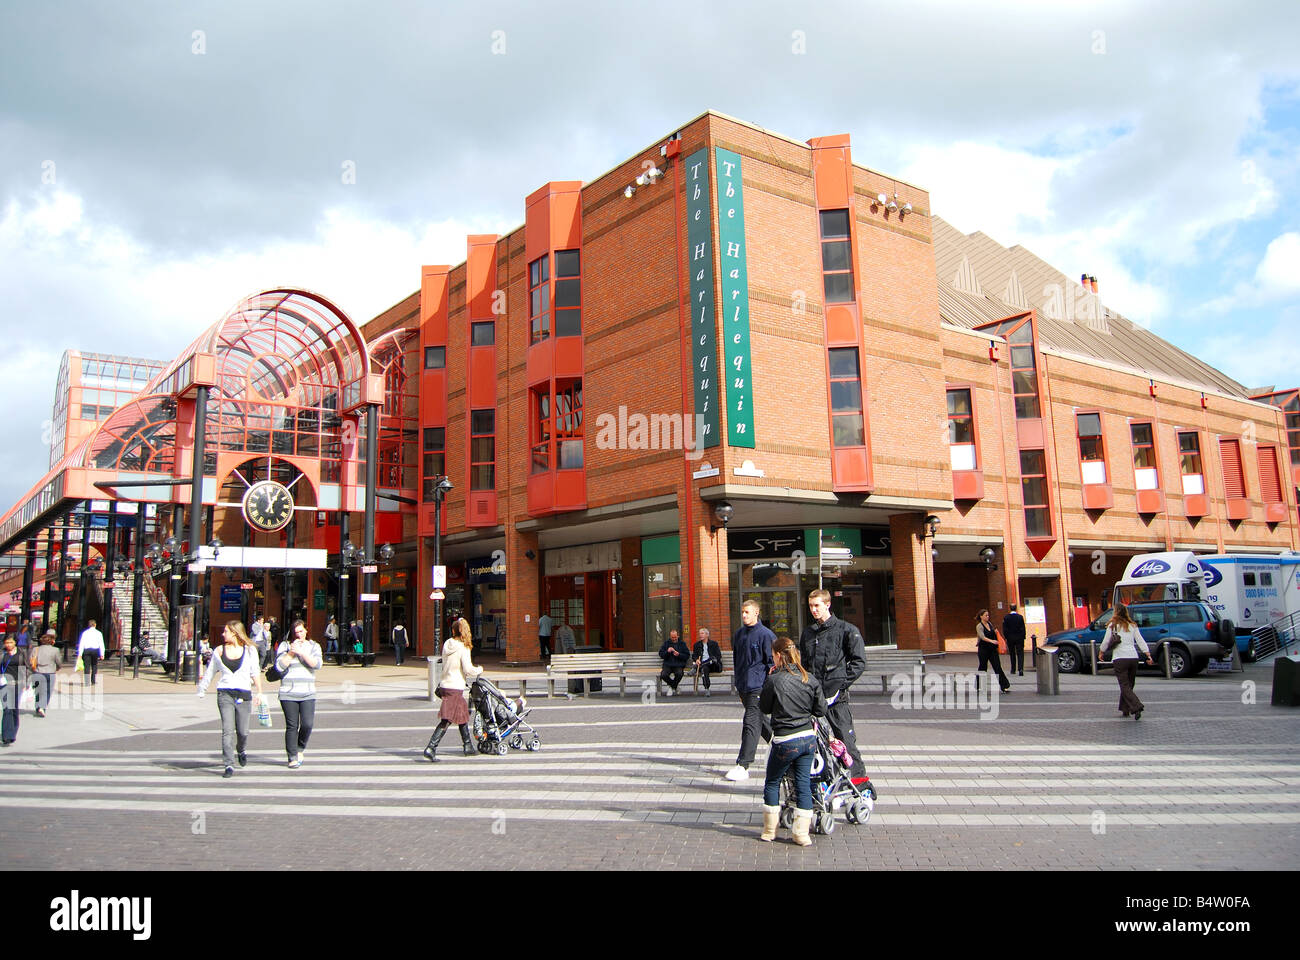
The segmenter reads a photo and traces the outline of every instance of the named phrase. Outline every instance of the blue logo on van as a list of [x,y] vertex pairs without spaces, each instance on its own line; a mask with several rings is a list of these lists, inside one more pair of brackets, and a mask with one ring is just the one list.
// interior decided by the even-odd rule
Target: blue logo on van
[[1152,576],[1167,572],[1171,568],[1168,564],[1162,561],[1153,559],[1145,562],[1134,570],[1132,576],[1136,578]]
[[1209,588],[1214,586],[1221,582],[1223,578],[1222,574],[1215,566],[1208,564],[1203,564],[1202,567],[1205,572],[1205,586]]

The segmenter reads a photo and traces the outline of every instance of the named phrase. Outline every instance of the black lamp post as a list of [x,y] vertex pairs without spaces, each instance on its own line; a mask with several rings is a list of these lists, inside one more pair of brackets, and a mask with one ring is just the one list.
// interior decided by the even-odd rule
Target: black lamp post
[[[446,475],[439,477],[434,487],[435,528],[434,539],[434,567],[442,566],[441,553],[441,514],[443,501],[448,493],[453,489],[453,485]],[[442,644],[442,631],[443,599],[435,599],[435,639],[434,656],[439,654]]]

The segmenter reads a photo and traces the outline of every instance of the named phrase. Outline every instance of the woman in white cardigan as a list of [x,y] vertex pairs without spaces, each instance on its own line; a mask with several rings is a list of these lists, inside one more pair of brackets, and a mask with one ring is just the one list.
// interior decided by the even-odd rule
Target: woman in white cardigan
[[1145,707],[1134,691],[1139,651],[1149,665],[1154,665],[1149,649],[1136,624],[1131,618],[1127,606],[1121,604],[1116,609],[1105,635],[1099,652],[1103,660],[1109,651],[1114,664],[1114,670],[1120,690],[1119,709],[1125,717],[1131,715],[1139,721]]
[[465,694],[466,686],[484,672],[471,661],[472,635],[467,621],[461,617],[454,624],[451,637],[444,644],[442,654],[443,663],[440,684],[435,693],[441,698],[440,721],[422,754],[431,761],[437,762],[436,750],[450,724],[457,724],[462,738],[464,756],[473,756],[476,752],[470,736],[468,707]]
[[222,747],[225,766],[223,778],[231,778],[236,760],[241,768],[246,765],[247,759],[245,750],[248,734],[250,709],[254,689],[259,699],[262,694],[262,676],[260,670],[260,655],[240,621],[230,621],[223,630],[223,644],[214,649],[206,671],[198,686],[197,694],[201,699],[215,676],[220,675],[217,684],[218,706],[222,722]]

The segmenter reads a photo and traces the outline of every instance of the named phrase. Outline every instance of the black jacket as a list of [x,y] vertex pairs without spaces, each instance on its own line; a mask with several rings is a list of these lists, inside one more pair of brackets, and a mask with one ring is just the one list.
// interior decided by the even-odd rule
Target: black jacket
[[820,682],[827,697],[833,696],[852,685],[866,669],[865,645],[860,632],[855,626],[830,615],[824,624],[814,621],[802,631],[799,642],[799,651],[804,668]]
[[717,642],[711,639],[707,641],[707,655],[703,649],[706,641],[697,641],[694,646],[692,651],[691,658],[692,662],[712,660],[721,663],[721,653],[720,648]]
[[811,716],[825,717],[826,713],[826,704],[820,684],[810,675],[805,683],[798,673],[782,668],[767,677],[759,698],[760,711],[772,717],[773,736],[782,736],[811,729]]
[[1017,612],[1010,612],[1004,616],[1001,627],[1001,631],[1005,640],[1009,643],[1023,643],[1026,637],[1026,625],[1023,616]]
[[659,656],[664,659],[666,666],[675,667],[684,667],[688,662],[690,655],[689,648],[685,641],[680,638],[673,642],[672,638],[665,640],[659,651]]

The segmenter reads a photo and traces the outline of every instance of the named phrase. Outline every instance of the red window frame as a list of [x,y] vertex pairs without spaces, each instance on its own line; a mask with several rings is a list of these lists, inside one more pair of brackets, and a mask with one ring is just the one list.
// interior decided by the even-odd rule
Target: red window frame
[[[975,392],[972,384],[949,384],[946,389],[948,432],[951,465],[951,447],[961,445],[968,445],[973,448],[974,462],[970,467],[951,467],[955,470],[980,470],[982,461],[978,440],[977,419],[975,405]],[[954,413],[952,398],[954,394],[966,394],[968,413]],[[954,432],[957,424],[964,420],[969,422],[969,441],[954,440]]]
[[553,406],[554,414],[553,426],[556,445],[555,450],[556,468],[564,470],[578,470],[584,467],[583,390],[582,379],[557,381]]
[[[852,214],[848,208],[819,210],[819,232],[821,243],[824,303],[855,303],[856,288],[853,267],[853,249],[850,218]],[[832,299],[830,285],[846,275],[848,279],[847,297],[841,291]],[[839,233],[839,227],[833,225],[828,228],[828,215],[837,219],[840,214],[844,220],[843,233]],[[847,266],[841,266],[832,259],[841,251],[847,251]]]
[[1260,444],[1257,448],[1257,454],[1262,502],[1266,505],[1273,504],[1281,504],[1285,502],[1281,463],[1277,446],[1273,444]]
[[[477,410],[471,410],[469,416],[470,440],[470,489],[474,491],[495,491],[495,407]],[[491,429],[486,429],[481,422],[481,417],[491,417]]]
[[[1045,449],[1020,450],[1020,467],[1022,490],[1022,500],[1027,538],[1036,540],[1052,537],[1053,531],[1049,486],[1047,480],[1047,461]],[[1030,522],[1031,515],[1035,515],[1040,511],[1045,521],[1045,529],[1040,532],[1034,532]],[[1042,501],[1030,501],[1031,481],[1041,481]],[[1035,455],[1041,459],[1041,471],[1029,469],[1031,465],[1026,462],[1026,458]]]
[[[841,449],[863,447],[866,443],[863,396],[861,377],[861,357],[857,346],[828,347],[828,373],[829,403],[831,411],[831,446]],[[851,442],[842,443],[837,441],[838,427],[844,423],[846,430],[853,429],[847,426],[851,419],[855,421],[856,434],[850,435]],[[851,375],[835,370],[837,356],[841,361],[851,353],[853,358],[855,372]],[[853,391],[848,385],[856,386],[856,409],[849,406],[853,401]],[[837,408],[836,393],[842,394]],[[841,386],[837,392],[837,384]]]
[[529,264],[529,314],[530,344],[535,344],[549,338],[551,334],[550,315],[551,305],[550,262],[550,254],[546,253]]
[[1231,500],[1247,499],[1247,487],[1240,440],[1236,438],[1224,438],[1220,437],[1219,441],[1225,494],[1225,498]]
[[[1161,482],[1157,450],[1155,440],[1155,427],[1153,421],[1136,421],[1130,423],[1130,438],[1133,451],[1133,461],[1135,476],[1135,488],[1137,471],[1145,469],[1154,469],[1156,479],[1155,486],[1149,489],[1159,490]],[[1145,428],[1149,433],[1149,442],[1139,442],[1136,432],[1140,428]],[[1149,453],[1150,464],[1144,464],[1140,461]]]
[[422,498],[423,502],[434,502],[434,488],[438,479],[445,474],[445,427],[423,427],[422,432],[422,465],[423,485]]
[[551,398],[548,387],[544,384],[542,389],[530,389],[530,444],[531,456],[530,475],[541,473],[548,471],[551,463],[550,448],[552,433]]
[[[1104,484],[1109,482],[1110,478],[1107,453],[1104,435],[1104,419],[1100,410],[1076,410],[1076,432],[1078,440],[1081,477],[1085,484]],[[1104,474],[1101,480],[1088,480],[1083,469],[1084,463],[1102,463]],[[1096,433],[1084,433],[1083,418],[1096,417]]]
[[[1184,478],[1191,476],[1200,476],[1202,484],[1201,495],[1206,493],[1204,482],[1204,458],[1199,439],[1199,430],[1179,430],[1177,434],[1179,453],[1180,476]],[[1184,438],[1191,438],[1196,449],[1191,450],[1184,443]],[[1187,469],[1193,459],[1196,469]],[[1187,492],[1184,484],[1183,493]]]
[[[554,287],[551,305],[554,319],[554,334],[556,336],[582,336],[582,285],[581,252],[579,248],[555,251]],[[577,304],[560,307],[559,302],[562,284],[567,290],[570,283],[577,292]],[[577,272],[561,273],[561,257],[566,257],[571,254],[576,258]],[[576,323],[576,329],[561,333],[561,320],[567,323]]]
[[[1012,391],[1017,420],[1042,418],[1041,403],[1037,374],[1036,352],[1033,340],[1033,332],[1031,324],[1027,320],[1006,335],[1012,379]],[[1027,377],[1032,390],[1021,389],[1024,383],[1017,383],[1019,373],[1021,382]],[[1028,358],[1027,366],[1023,361]]]

